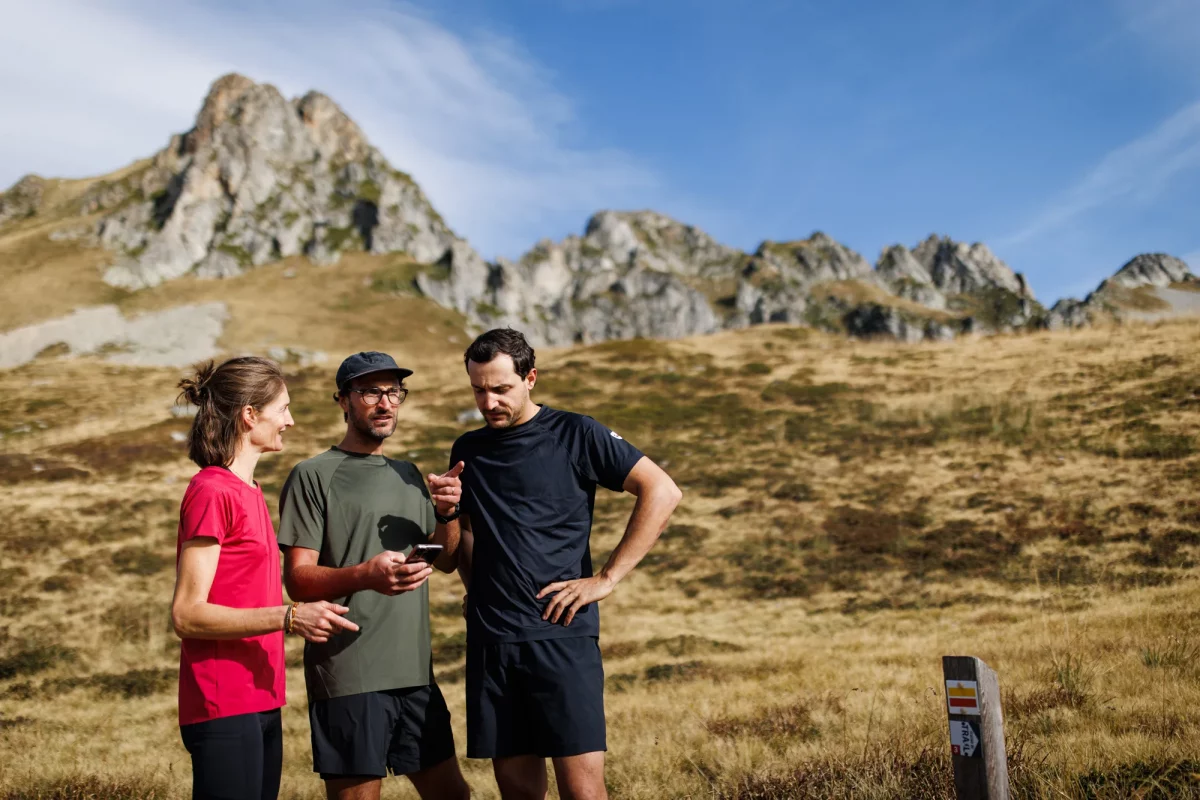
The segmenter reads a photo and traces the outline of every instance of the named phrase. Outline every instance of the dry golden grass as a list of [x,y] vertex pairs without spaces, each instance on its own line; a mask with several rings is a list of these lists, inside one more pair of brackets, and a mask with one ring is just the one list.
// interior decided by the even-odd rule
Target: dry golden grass
[[[792,327],[770,326],[677,342],[618,342],[541,354],[541,401],[595,415],[664,464],[685,489],[685,500],[660,544],[603,606],[611,795],[622,798],[951,798],[940,655],[979,655],[998,671],[1004,696],[1014,796],[1022,798],[1200,797],[1200,629],[1195,562],[1200,541],[1199,450],[1200,323],[1182,322],[908,346],[848,341]],[[0,509],[8,523],[0,537],[0,796],[187,797],[190,767],[176,728],[173,678],[178,647],[167,627],[177,503],[193,470],[170,435],[187,425],[167,415],[177,371],[117,368],[97,362],[42,360],[0,375]],[[418,371],[391,454],[440,469],[471,399],[459,359],[464,335],[409,298],[370,297],[367,277],[380,289],[377,262],[347,262],[348,281],[310,290],[342,267],[286,278],[273,266],[226,285],[181,282],[159,296],[163,303],[224,287],[235,310],[285,291],[296,315],[260,324],[245,314],[231,331],[231,348],[292,344],[329,350],[334,360],[322,367],[288,367],[298,423],[283,454],[263,459],[259,473],[272,503],[289,466],[334,442],[342,423],[328,396],[336,360],[353,346],[397,347]],[[437,671],[463,744],[461,591],[456,579],[438,575],[431,586]],[[298,642],[289,642],[284,797],[315,798]],[[600,493],[593,557],[602,562],[619,538],[631,499]],[[496,797],[487,763],[462,760],[477,797]],[[425,318],[415,327],[388,327],[392,308]],[[404,781],[388,780],[385,797],[414,797]],[[358,338],[350,318],[371,319],[375,332]]]
[[98,222],[99,215],[80,215],[79,201],[87,190],[104,181],[118,182],[146,167],[149,160],[142,160],[104,176],[77,180],[51,179],[45,182],[41,206],[36,216],[6,225],[0,235],[0,271],[4,275],[6,303],[0,330],[5,330],[66,314],[80,307],[121,301],[128,293],[106,285],[101,279],[103,269],[112,263],[114,255],[102,249],[82,247],[78,241],[53,241],[48,237],[56,230],[81,230]]

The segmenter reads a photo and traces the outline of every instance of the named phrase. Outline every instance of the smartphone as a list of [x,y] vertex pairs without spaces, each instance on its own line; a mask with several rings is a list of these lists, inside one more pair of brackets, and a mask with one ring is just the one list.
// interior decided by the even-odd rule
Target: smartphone
[[415,561],[424,561],[431,564],[440,556],[444,548],[442,544],[427,543],[415,545],[412,550],[406,558],[406,563],[411,563]]

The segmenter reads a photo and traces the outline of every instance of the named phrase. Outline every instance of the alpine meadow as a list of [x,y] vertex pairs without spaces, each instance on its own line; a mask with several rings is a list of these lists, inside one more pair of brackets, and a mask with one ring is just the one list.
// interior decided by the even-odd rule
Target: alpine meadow
[[[535,401],[592,416],[647,453],[676,480],[685,497],[652,551],[602,605],[609,792],[618,799],[954,798],[941,656],[977,655],[999,673],[1013,797],[1028,800],[1200,799],[1200,437],[1200,283],[1178,258],[1149,252],[1129,262],[1087,298],[1043,307],[1025,281],[987,248],[938,237],[889,249],[875,266],[823,233],[743,253],[655,212],[600,212],[581,236],[537,244],[520,261],[485,262],[434,210],[411,178],[388,164],[330,98],[314,93],[289,101],[272,87],[233,74],[216,82],[193,127],[157,154],[106,177],[74,181],[28,177],[0,197],[0,271],[7,293],[0,321],[0,769],[0,800],[187,799],[192,775],[175,716],[180,644],[169,622],[181,494],[197,468],[185,456],[191,413],[175,389],[188,366],[208,358],[254,352],[284,365],[296,424],[255,473],[277,522],[279,490],[294,464],[336,444],[346,426],[332,396],[337,362],[357,350],[383,350],[414,371],[387,454],[441,474],[457,436],[479,426],[462,352],[480,330],[507,325],[528,331],[538,350]],[[435,573],[430,583],[435,674],[450,707],[461,765],[476,797],[499,798],[488,761],[465,759],[463,587],[457,576]],[[288,637],[282,798],[325,797],[312,763],[300,638]],[[600,490],[590,548],[601,565],[621,538],[634,498]],[[407,781],[386,779],[384,797],[417,797]]]

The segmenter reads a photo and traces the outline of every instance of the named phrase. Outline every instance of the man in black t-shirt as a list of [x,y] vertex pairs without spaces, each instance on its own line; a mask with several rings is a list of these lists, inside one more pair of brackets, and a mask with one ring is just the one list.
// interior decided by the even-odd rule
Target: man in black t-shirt
[[[598,601],[603,600],[652,547],[681,498],[681,492],[667,474],[621,436],[589,417],[534,404],[529,396],[537,377],[533,351],[520,332],[497,328],[475,339],[464,358],[478,407],[488,425],[463,435],[453,445],[451,464],[463,463],[459,569],[467,589],[467,756],[491,759],[503,798],[546,796],[546,758],[552,758],[560,796],[577,800],[605,798],[604,759],[606,748]],[[638,498],[623,538],[598,574],[593,574],[589,545],[596,486],[632,493]]]

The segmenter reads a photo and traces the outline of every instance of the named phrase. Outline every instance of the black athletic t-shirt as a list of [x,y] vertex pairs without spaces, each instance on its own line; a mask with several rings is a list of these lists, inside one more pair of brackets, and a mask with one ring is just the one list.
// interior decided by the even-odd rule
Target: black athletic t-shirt
[[593,576],[589,545],[596,485],[620,492],[626,477],[643,454],[620,436],[590,417],[543,406],[529,422],[506,429],[484,428],[464,434],[453,444],[450,465],[464,461],[462,511],[469,516],[474,537],[471,582],[468,591],[468,634],[473,641],[510,642],[599,635],[599,613],[594,602],[580,609],[569,626],[542,620],[541,615],[553,596],[537,599],[537,594],[549,583]]

